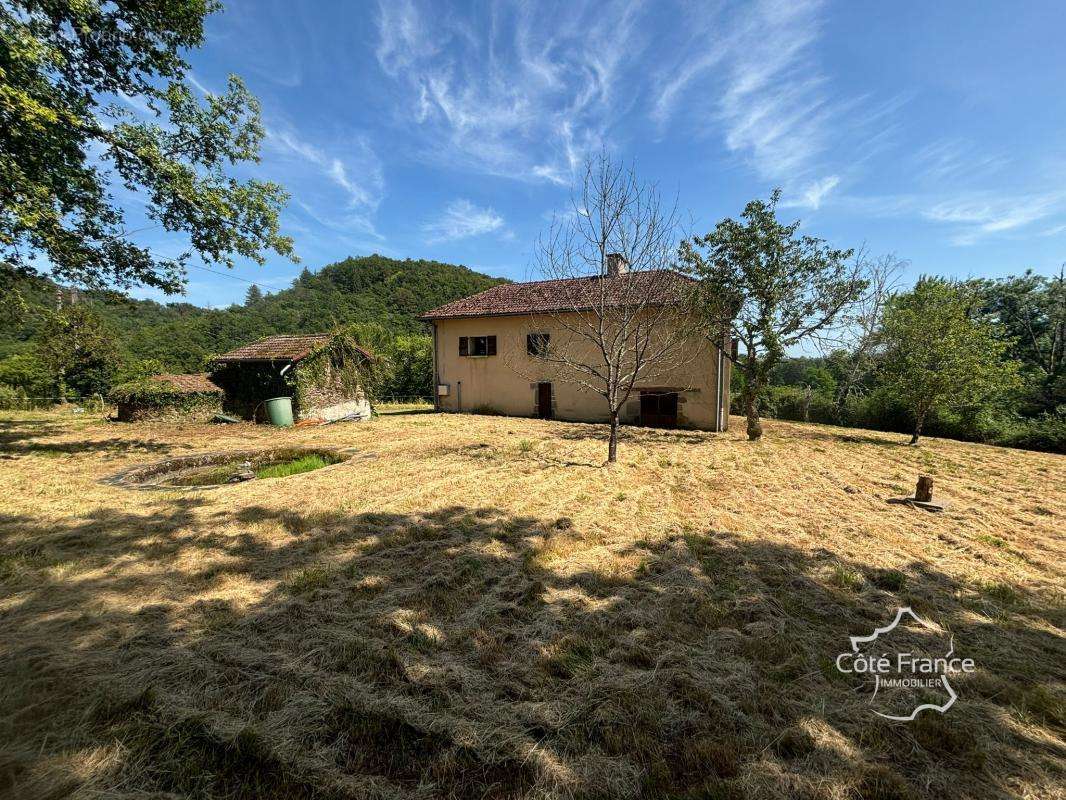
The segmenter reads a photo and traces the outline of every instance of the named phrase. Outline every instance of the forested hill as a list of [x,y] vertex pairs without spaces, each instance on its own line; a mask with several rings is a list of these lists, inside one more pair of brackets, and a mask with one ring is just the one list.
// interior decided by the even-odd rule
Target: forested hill
[[[461,266],[426,260],[396,260],[373,254],[328,265],[316,273],[307,270],[287,289],[223,309],[205,309],[186,303],[163,304],[88,293],[78,295],[94,307],[107,326],[115,332],[120,348],[129,359],[157,359],[166,370],[199,371],[209,357],[263,336],[278,333],[306,333],[322,331],[350,322],[377,322],[399,333],[419,333],[425,330],[415,317],[427,310],[506,281]],[[36,328],[33,306],[54,305],[57,289],[46,281],[28,284],[21,293],[32,308],[18,323],[0,319],[0,357],[28,349]]]

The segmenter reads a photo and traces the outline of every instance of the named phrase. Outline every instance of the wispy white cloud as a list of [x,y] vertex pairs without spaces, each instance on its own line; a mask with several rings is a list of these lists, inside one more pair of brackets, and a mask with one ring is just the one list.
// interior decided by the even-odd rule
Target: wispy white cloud
[[[1034,235],[1028,226],[1066,213],[1066,192],[1059,190],[1038,191],[1031,192],[968,191],[953,193],[920,193],[874,196],[841,196],[836,199],[837,206],[865,216],[882,217],[917,218],[944,227],[947,242],[956,246],[968,246],[995,235]],[[1053,235],[1066,229],[1066,225],[1057,225],[1036,235]]]
[[272,174],[281,179],[293,196],[293,204],[311,220],[338,233],[355,233],[380,242],[383,238],[376,229],[374,219],[384,195],[385,182],[382,164],[366,137],[353,133],[338,138],[329,149],[306,140],[292,126],[275,122],[267,127],[267,157]]
[[[384,185],[381,163],[366,139],[359,136],[351,137],[346,143],[349,152],[343,157],[328,153],[321,148],[300,138],[293,130],[270,128],[267,132],[268,141],[278,147],[317,167],[324,175],[347,194],[351,206],[375,209],[380,201]],[[358,165],[359,181],[352,177],[345,159],[350,159]]]
[[505,220],[490,207],[482,208],[465,199],[457,199],[448,204],[439,218],[426,224],[423,228],[427,243],[431,244],[462,239],[502,230]]
[[813,58],[811,46],[818,34],[820,2],[786,2],[761,2],[743,21],[734,38],[728,85],[720,100],[720,113],[725,125],[725,143],[729,149],[747,156],[761,176],[771,181],[802,172],[825,146],[825,131],[828,114],[826,83]]
[[745,164],[763,181],[784,187],[789,206],[817,209],[844,179],[851,180],[865,161],[892,144],[899,131],[896,112],[911,98],[902,94],[887,98],[842,95],[819,60],[825,12],[823,0],[760,0],[743,6],[702,7],[683,22],[689,36],[664,54],[654,81],[656,99],[647,113],[662,133],[677,125],[706,140],[724,143],[726,150]]
[[828,125],[834,110],[830,103],[828,82],[816,61],[814,45],[820,33],[822,4],[819,0],[761,0],[750,5],[718,12],[700,6],[700,13],[687,20],[689,39],[660,61],[655,100],[649,116],[662,129],[674,124],[700,128],[722,138],[728,150],[747,160],[762,179],[783,183],[808,178],[826,144]]
[[634,99],[633,92],[620,90],[623,75],[636,67],[644,39],[636,23],[641,4],[617,0],[592,4],[567,4],[546,15],[538,7],[494,6],[491,13],[465,20],[453,11],[444,15],[436,4],[416,4],[410,0],[382,0],[378,16],[377,60],[383,72],[393,80],[403,101],[401,125],[416,125],[424,145],[423,156],[444,163],[524,180],[569,184],[574,170],[588,153],[604,145],[611,125],[620,120]]
[[401,70],[411,65],[417,60],[431,58],[437,51],[428,37],[430,33],[423,24],[422,19],[411,0],[396,0],[392,2],[381,2],[379,6],[378,26],[379,42],[376,51],[377,60],[385,71],[391,75],[396,75]]
[[218,93],[207,87],[208,86],[199,79],[196,74],[190,71],[187,76],[188,82],[203,95],[214,94]]
[[1060,192],[1022,196],[1006,196],[996,193],[978,193],[940,202],[926,209],[922,215],[929,220],[954,226],[955,230],[950,240],[954,244],[962,246],[970,245],[989,235],[1014,231],[1046,218],[1061,210],[1066,199],[1066,193]]
[[836,175],[831,175],[815,181],[803,187],[797,195],[787,199],[781,205],[785,208],[794,207],[815,210],[819,209],[823,201],[840,183],[840,177]]
[[970,182],[978,178],[986,178],[1010,164],[1010,159],[1004,156],[983,154],[971,143],[955,138],[948,138],[936,140],[917,150],[912,160],[919,175],[937,181]]

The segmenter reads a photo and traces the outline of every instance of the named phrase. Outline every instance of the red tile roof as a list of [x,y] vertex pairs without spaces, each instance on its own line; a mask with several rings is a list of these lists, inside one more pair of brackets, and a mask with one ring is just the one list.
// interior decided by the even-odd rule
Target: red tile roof
[[212,382],[207,374],[203,373],[195,374],[163,374],[152,376],[148,380],[155,382],[164,383],[177,390],[184,393],[211,393],[222,394],[222,389]]
[[[326,333],[295,335],[284,334],[265,337],[253,343],[239,347],[215,358],[215,362],[238,362],[285,361],[298,362],[320,347],[334,338],[335,334]],[[369,359],[375,358],[370,352],[362,348],[355,348]]]
[[239,347],[220,356],[215,360],[219,362],[248,361],[298,361],[310,354],[313,350],[330,341],[332,334],[323,333],[304,335],[276,335],[263,338],[253,343]]
[[692,283],[692,279],[672,270],[643,270],[612,277],[593,276],[567,279],[497,285],[477,294],[457,300],[422,314],[419,319],[429,320],[496,315],[511,315],[553,312],[599,307],[601,290],[609,304],[624,304],[628,297],[640,303],[649,294],[658,302],[675,302]]

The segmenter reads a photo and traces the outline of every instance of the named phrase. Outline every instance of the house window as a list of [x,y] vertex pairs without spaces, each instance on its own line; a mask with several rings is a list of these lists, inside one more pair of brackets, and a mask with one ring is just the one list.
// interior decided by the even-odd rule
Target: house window
[[497,353],[496,336],[476,336],[472,337],[459,337],[459,356],[495,356]]
[[527,335],[527,354],[532,357],[542,357],[548,354],[550,339],[550,334],[546,333],[531,333]]

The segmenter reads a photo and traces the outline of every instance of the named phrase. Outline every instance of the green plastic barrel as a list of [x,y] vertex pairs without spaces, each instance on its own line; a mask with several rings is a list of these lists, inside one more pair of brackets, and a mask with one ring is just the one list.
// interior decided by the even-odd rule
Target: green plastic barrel
[[292,402],[290,397],[278,397],[264,401],[266,409],[270,421],[274,426],[283,427],[290,427],[294,425],[292,406]]

